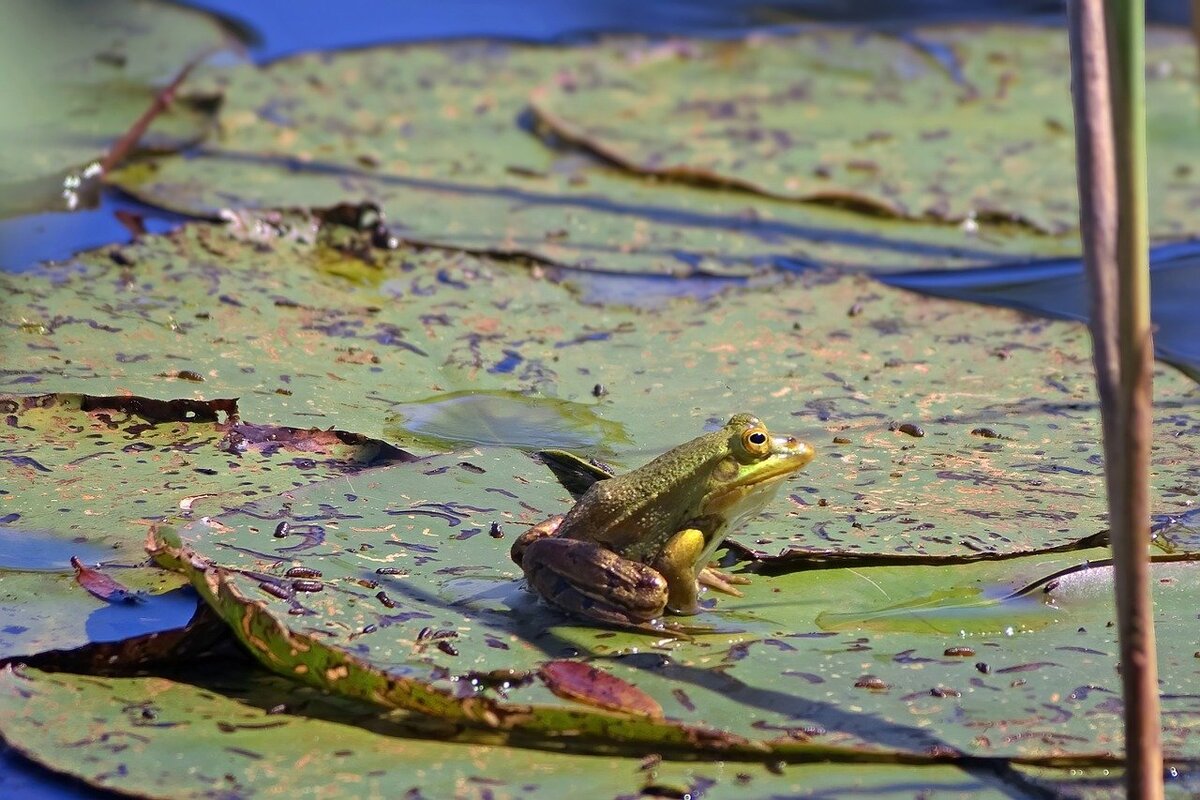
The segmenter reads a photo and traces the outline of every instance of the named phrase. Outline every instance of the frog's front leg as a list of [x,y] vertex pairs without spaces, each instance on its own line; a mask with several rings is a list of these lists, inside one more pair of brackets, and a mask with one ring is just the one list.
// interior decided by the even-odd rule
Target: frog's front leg
[[742,593],[732,584],[748,584],[749,580],[741,576],[731,575],[709,567],[699,565],[698,562],[707,545],[703,532],[698,529],[690,528],[679,532],[669,540],[662,552],[652,564],[666,578],[669,588],[668,609],[679,614],[696,614],[699,609],[699,584],[727,594],[740,597]]
[[697,529],[691,528],[679,532],[670,539],[652,564],[665,578],[669,588],[667,606],[674,613],[687,615],[696,614],[700,609],[697,563],[706,545],[703,532]]
[[597,544],[543,533],[524,544],[519,560],[515,551],[514,558],[524,571],[529,586],[552,605],[568,612],[617,626],[639,626],[662,617],[667,605],[668,584],[662,575],[647,565],[626,559]]

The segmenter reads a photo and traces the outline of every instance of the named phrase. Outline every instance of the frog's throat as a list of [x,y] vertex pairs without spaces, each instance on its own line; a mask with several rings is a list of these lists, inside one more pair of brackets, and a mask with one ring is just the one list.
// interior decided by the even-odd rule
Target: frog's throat
[[[783,479],[797,470],[798,466],[790,466],[786,468],[774,468],[769,472],[757,473],[753,480],[730,486],[711,497],[704,507],[704,512],[708,514],[726,515],[731,509],[738,507],[748,498],[754,495],[760,495],[764,505],[772,497]],[[758,513],[756,508],[751,513]]]

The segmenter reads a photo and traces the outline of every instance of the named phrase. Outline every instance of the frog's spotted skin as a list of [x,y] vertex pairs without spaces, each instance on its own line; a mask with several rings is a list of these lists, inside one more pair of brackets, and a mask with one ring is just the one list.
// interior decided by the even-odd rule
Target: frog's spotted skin
[[524,571],[530,588],[556,607],[607,624],[641,627],[667,613],[692,614],[698,612],[699,582],[729,594],[739,594],[731,584],[746,581],[708,569],[707,563],[728,532],[760,512],[776,492],[784,478],[805,466],[813,457],[813,447],[790,436],[772,436],[755,416],[738,413],[719,429],[670,450],[639,469],[594,483],[565,517],[554,517],[530,529],[513,544],[512,558]]

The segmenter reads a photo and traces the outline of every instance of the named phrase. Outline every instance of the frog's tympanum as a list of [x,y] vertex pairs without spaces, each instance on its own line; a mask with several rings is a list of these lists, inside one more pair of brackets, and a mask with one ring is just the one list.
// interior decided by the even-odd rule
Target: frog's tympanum
[[721,428],[679,446],[633,472],[595,481],[566,515],[555,516],[531,528],[515,542],[510,555],[524,571],[529,587],[552,605],[578,615],[621,627],[645,627],[666,613],[693,614],[699,610],[699,584],[740,597],[740,592],[731,584],[748,581],[710,568],[707,564],[727,533],[762,511],[785,478],[806,465],[815,454],[811,446],[790,436],[773,436],[755,416],[738,413]]

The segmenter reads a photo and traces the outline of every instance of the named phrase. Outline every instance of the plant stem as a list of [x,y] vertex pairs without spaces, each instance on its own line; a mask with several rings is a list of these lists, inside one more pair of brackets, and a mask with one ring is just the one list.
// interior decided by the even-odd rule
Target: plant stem
[[1091,326],[1102,417],[1124,699],[1128,797],[1154,799],[1163,797],[1158,685],[1149,567],[1149,477],[1153,355],[1150,321],[1144,110],[1144,9],[1141,0],[1077,0],[1069,4],[1081,213],[1085,257],[1092,293]]

